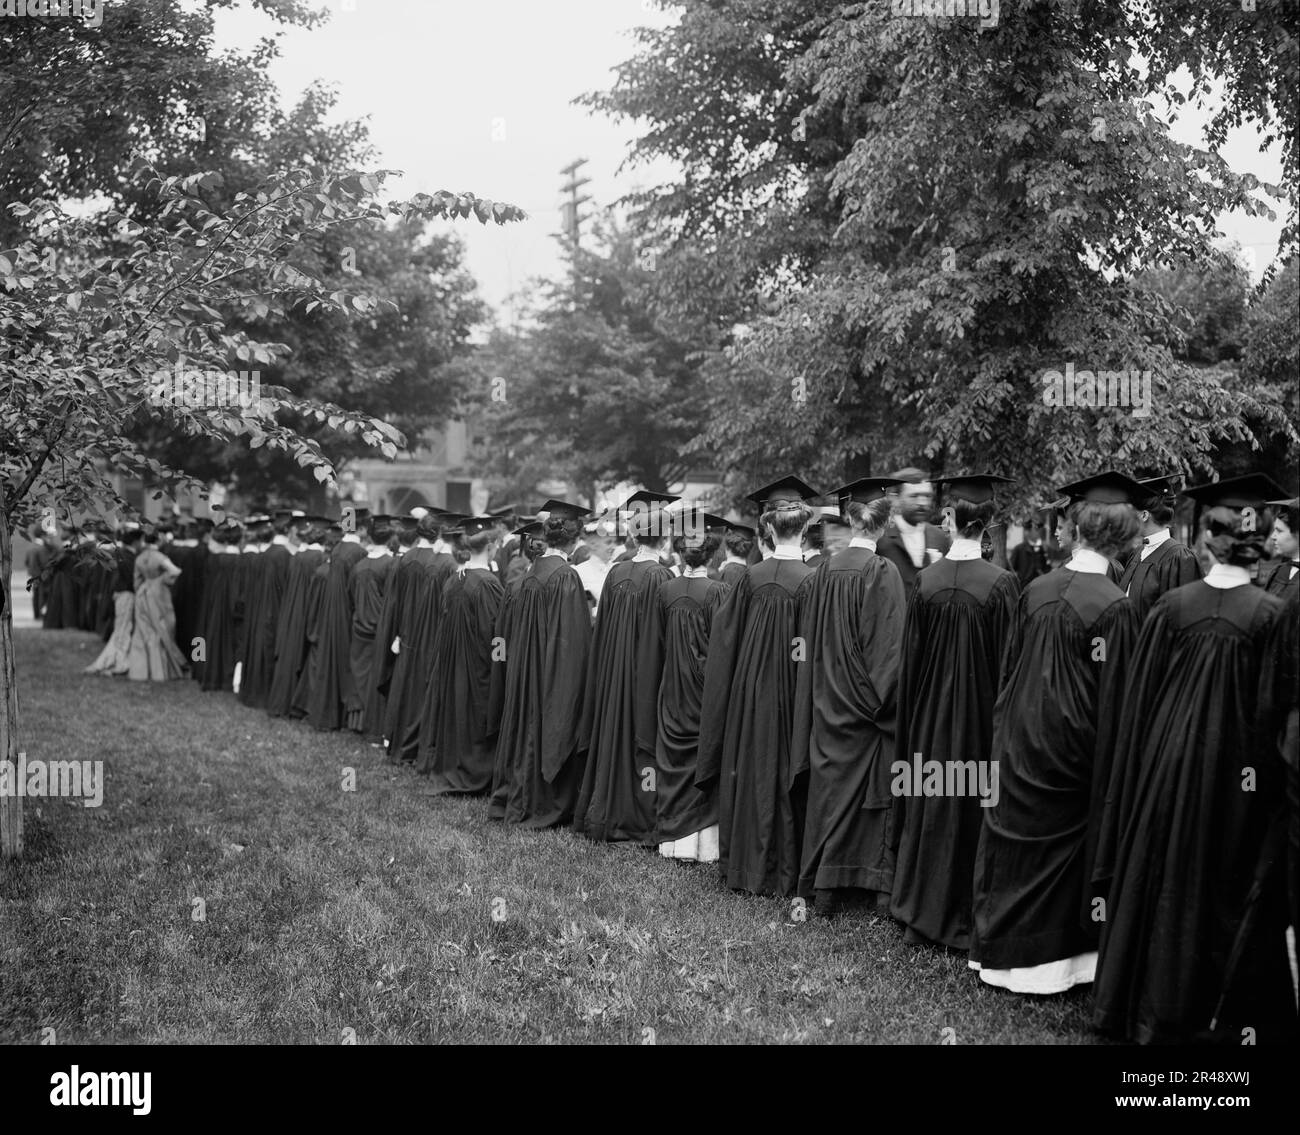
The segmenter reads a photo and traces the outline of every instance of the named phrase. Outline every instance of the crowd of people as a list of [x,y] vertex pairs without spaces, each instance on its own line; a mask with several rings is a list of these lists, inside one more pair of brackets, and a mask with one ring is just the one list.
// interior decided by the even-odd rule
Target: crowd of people
[[[1135,480],[1112,470],[1063,487],[1008,555],[996,497],[1006,478],[980,474],[938,479],[908,468],[891,477],[858,479],[825,495],[793,476],[751,493],[756,522],[736,524],[663,492],[638,492],[609,517],[553,499],[536,514],[456,515],[433,507],[393,518],[350,506],[335,520],[288,509],[239,521],[192,520],[91,538],[94,556],[64,548],[43,566],[46,625],[99,630],[106,644],[90,670],[138,679],[190,679],[252,707],[324,730],[351,730],[428,776],[435,792],[486,794],[492,817],[534,829],[567,826],[595,841],[623,841],[684,862],[715,863],[727,888],[782,897],[819,917],[862,906],[897,920],[917,946],[965,952],[980,981],[1025,995],[1049,995],[1092,982],[1097,1029],[1139,1043],[1294,1039],[1296,1034],[1297,752],[1298,502],[1260,473],[1183,489],[1176,476]],[[1200,513],[1189,547],[1170,531],[1181,495]],[[614,524],[607,563],[598,544]]]

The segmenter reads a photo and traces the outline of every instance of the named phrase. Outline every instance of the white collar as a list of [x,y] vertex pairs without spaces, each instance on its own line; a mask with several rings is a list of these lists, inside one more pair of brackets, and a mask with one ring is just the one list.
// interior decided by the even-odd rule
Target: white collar
[[492,570],[492,565],[468,562],[462,566],[462,571],[477,570],[489,571]]
[[660,557],[658,552],[641,546],[631,561],[635,563],[652,561],[658,562]]
[[351,543],[360,544],[361,542],[359,533],[351,532],[343,535],[340,543]]
[[1204,577],[1204,581],[1211,586],[1220,589],[1229,589],[1250,584],[1250,572],[1246,567],[1235,565],[1216,563],[1210,569]]
[[967,561],[982,559],[981,540],[958,537],[954,537],[949,551],[945,554],[945,558],[956,561]]
[[290,546],[287,535],[277,534],[272,537],[271,545]]
[[734,563],[740,564],[742,566],[747,567],[749,562],[745,559],[737,556],[728,551],[725,555],[723,565]]
[[301,550],[323,550],[323,544],[317,542],[305,545],[305,547]]
[[367,553],[367,559],[378,559],[387,557],[392,554],[386,545],[375,545],[370,548]]
[[1106,575],[1110,567],[1108,559],[1092,549],[1077,547],[1073,550],[1072,559],[1064,566],[1071,570],[1088,574]]
[[684,568],[681,573],[682,577],[687,578],[692,578],[707,577],[708,570],[706,566],[701,566],[694,568]]
[[244,554],[255,553],[261,553],[264,549],[264,545],[260,544],[248,544],[243,550]]
[[419,537],[414,547],[421,548],[431,549],[434,547],[433,542],[425,537]]
[[875,552],[877,548],[877,542],[870,538],[863,536],[855,536],[850,539],[848,546],[852,548],[863,548]]
[[1166,527],[1142,539],[1142,544],[1144,548],[1155,548],[1172,538],[1170,528]]
[[560,557],[568,561],[568,553],[556,548],[551,547],[546,550],[540,558],[555,557]]
[[790,545],[777,545],[774,550],[771,558],[787,560],[803,561],[802,551],[797,547]]

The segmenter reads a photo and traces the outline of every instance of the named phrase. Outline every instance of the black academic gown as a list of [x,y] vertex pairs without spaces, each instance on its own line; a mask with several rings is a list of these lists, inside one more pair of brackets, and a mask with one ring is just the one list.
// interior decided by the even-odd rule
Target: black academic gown
[[353,613],[351,583],[352,568],[367,555],[360,542],[344,540],[332,550],[321,604],[317,631],[318,667],[313,682],[307,716],[308,723],[319,730],[336,730],[344,727],[348,711],[359,711],[352,668],[351,646]]
[[[1017,576],[982,560],[943,560],[920,572],[907,610],[898,698],[897,760],[975,762],[976,775],[989,764],[993,733],[993,710],[998,691],[999,666],[1021,590]],[[891,914],[904,925],[906,940],[969,949],[974,864],[984,810],[977,792],[962,796],[924,795],[913,782],[911,795],[895,795],[894,834],[898,846]]]
[[276,632],[281,608],[287,586],[290,564],[295,556],[286,545],[272,543],[260,556],[256,573],[250,573],[247,624],[239,701],[254,708],[266,708],[274,669]]
[[375,667],[380,664],[376,635],[384,607],[385,595],[395,564],[392,554],[373,556],[368,554],[353,566],[349,582],[353,614],[349,652],[352,686],[346,705],[346,727],[373,740],[381,739],[385,699],[374,678]]
[[1098,762],[1112,751],[1139,623],[1132,604],[1107,577],[1062,567],[1032,582],[1021,594],[1004,654],[1000,693],[995,704],[992,756],[998,767],[998,802],[985,809],[976,858],[970,960],[995,969],[1030,967],[1087,954],[1096,948],[1099,930],[1090,901],[1092,793]]
[[428,772],[433,793],[483,794],[491,788],[496,749],[497,725],[489,716],[493,656],[504,656],[504,644],[494,641],[496,622],[506,589],[491,570],[471,568],[450,577],[443,589],[442,609],[426,712],[421,727],[417,771]]
[[208,560],[205,575],[202,630],[203,645],[202,658],[195,660],[191,651],[191,666],[201,662],[200,686],[205,691],[228,690],[232,688],[233,669],[238,660],[233,612],[233,588],[236,569],[242,558],[239,553],[214,552]]
[[543,555],[521,581],[511,620],[498,746],[503,764],[510,771],[505,820],[530,828],[547,828],[567,823],[572,819],[588,743],[581,731],[583,698],[591,633],[591,618],[582,581],[563,556]]
[[659,687],[663,658],[657,591],[675,575],[656,559],[615,563],[605,578],[590,650],[582,733],[590,739],[584,777],[574,816],[574,829],[596,841],[630,841],[648,845],[653,841],[655,826],[655,755]]
[[[440,555],[430,547],[413,546],[404,552],[393,571],[377,636],[379,656],[376,660],[376,678],[386,699],[381,733],[389,739],[388,760],[395,763],[402,759],[391,742],[408,699],[419,698],[426,674],[421,674],[417,662],[415,629],[426,589],[429,585],[429,569]],[[393,654],[392,647],[394,640],[399,640],[399,653]],[[408,752],[404,759],[415,759]]]
[[43,629],[76,628],[78,616],[78,589],[75,571],[76,561],[71,547],[66,545],[54,552],[48,565],[47,601],[43,615]]
[[732,562],[723,564],[720,570],[720,581],[730,587],[734,587],[744,576],[749,569],[748,565]]
[[429,559],[419,559],[420,574],[411,584],[406,602],[410,614],[402,616],[400,649],[392,681],[392,689],[400,691],[400,703],[386,713],[385,734],[389,738],[388,761],[418,763],[421,725],[429,708],[430,687],[441,620],[445,587],[459,566],[451,553],[430,551]]
[[178,548],[169,556],[182,572],[172,587],[173,603],[176,619],[175,641],[183,656],[189,661],[191,677],[201,680],[201,669],[204,664],[193,659],[195,648],[194,638],[201,636],[205,614],[203,605],[205,592],[207,563],[211,553],[206,540],[200,540],[196,545]]
[[[494,627],[493,643],[501,649],[494,649],[489,686],[489,702],[487,712],[487,729],[498,735],[504,706],[512,627],[522,581],[527,574],[526,570],[506,584]],[[495,750],[488,817],[498,820],[504,819],[513,770],[507,762],[512,755],[498,743]],[[522,555],[517,558],[524,561],[527,569],[531,567],[531,561]]]
[[1286,881],[1281,865],[1285,819],[1285,768],[1276,745],[1281,720],[1275,700],[1273,640],[1285,605],[1249,584],[1222,590],[1200,580],[1167,593],[1153,606],[1142,632],[1131,677],[1130,698],[1117,746],[1103,824],[1103,851],[1107,832],[1118,832],[1096,979],[1094,1022],[1100,1029],[1139,1043],[1180,1043],[1207,1033],[1216,1015],[1221,1040],[1238,1045],[1249,1028],[1258,1043],[1294,1039],[1296,1018],[1286,948]]
[[307,592],[304,603],[304,627],[306,638],[303,663],[290,700],[290,717],[305,718],[312,703],[313,692],[323,681],[323,655],[321,649],[321,634],[325,608],[324,599],[329,579],[333,549],[322,551],[322,557],[307,581]]
[[842,890],[875,892],[875,901],[887,906],[893,883],[894,857],[888,829],[892,808],[891,769],[894,753],[895,695],[906,606],[901,578],[893,563],[865,547],[848,547],[832,555],[812,578],[803,621],[807,659],[799,664],[791,763],[791,786],[805,776],[807,805],[798,888],[801,897]]
[[1168,591],[1200,579],[1202,574],[1196,555],[1182,543],[1171,538],[1159,545],[1144,562],[1141,558],[1140,550],[1134,551],[1127,561],[1118,584],[1134,604],[1140,620],[1144,619],[1158,598]]
[[[237,557],[231,556],[235,561],[230,587],[231,606],[234,635],[235,658],[237,662],[243,663],[247,646],[251,620],[250,615],[257,602],[257,583],[260,578],[262,552],[243,549]],[[241,689],[243,678],[243,669],[241,665]]]
[[1264,591],[1285,601],[1300,592],[1300,571],[1293,577],[1291,573],[1296,564],[1292,561],[1280,561],[1265,569],[1259,581]]
[[266,705],[267,712],[272,716],[290,716],[293,708],[293,695],[306,661],[308,646],[307,614],[313,574],[322,562],[324,554],[321,548],[304,547],[289,562],[283,598],[280,604],[273,643],[274,661]]
[[730,888],[757,893],[794,894],[800,866],[800,801],[791,792],[791,747],[798,663],[794,659],[807,651],[800,646],[801,618],[815,572],[801,561],[772,557],[751,567],[729,594],[713,622],[705,673],[697,784],[703,791],[717,787],[719,806],[719,844],[722,878]]
[[656,843],[668,843],[694,835],[719,823],[716,786],[706,791],[696,785],[705,666],[712,624],[730,589],[725,583],[698,577],[679,577],[665,582],[657,591],[657,603],[663,658],[656,737]]

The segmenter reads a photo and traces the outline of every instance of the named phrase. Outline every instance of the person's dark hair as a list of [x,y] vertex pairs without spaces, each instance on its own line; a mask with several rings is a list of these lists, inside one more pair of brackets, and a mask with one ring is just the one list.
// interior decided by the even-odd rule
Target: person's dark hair
[[673,548],[682,558],[687,567],[696,568],[706,565],[717,550],[721,542],[719,535],[706,533],[701,536],[693,536],[682,534],[675,537],[673,541]]
[[399,525],[397,529],[397,539],[400,546],[408,548],[414,546],[419,536],[418,525],[418,521],[416,526],[404,525]]
[[148,545],[155,545],[159,542],[160,528],[154,525],[148,525],[143,530],[143,536],[144,542]]
[[1094,551],[1109,558],[1117,557],[1129,547],[1137,537],[1139,530],[1136,510],[1127,503],[1109,504],[1085,501],[1078,501],[1070,507],[1069,514],[1075,525],[1076,537]]
[[536,560],[546,551],[546,543],[541,537],[533,535],[526,535],[521,538],[521,552],[531,562]]
[[989,525],[994,514],[995,504],[992,500],[977,504],[961,499],[957,499],[952,502],[956,534],[963,539],[976,539]]
[[273,517],[271,525],[274,535],[287,536],[290,530],[299,522],[290,516],[285,517]]
[[729,530],[725,533],[724,540],[725,546],[728,552],[741,559],[747,559],[754,549],[754,538],[740,532]]
[[1268,535],[1268,528],[1260,527],[1248,531],[1242,528],[1240,513],[1224,508],[1210,509],[1202,515],[1201,522],[1205,545],[1218,562],[1235,566],[1250,567],[1265,557]]
[[329,522],[307,522],[302,531],[302,539],[305,544],[323,544],[330,527]]
[[1287,505],[1276,506],[1274,522],[1281,522],[1290,532],[1294,534],[1296,530],[1296,518],[1292,509]]
[[369,527],[370,537],[375,546],[386,546],[393,537],[393,524],[372,519]]
[[810,525],[804,535],[804,540],[811,549],[818,550],[823,550],[825,547],[825,531],[824,524],[819,525]]
[[444,525],[440,523],[438,517],[434,514],[428,513],[418,519],[417,524],[417,537],[425,539],[431,542],[438,539]]
[[122,544],[129,547],[140,542],[145,537],[142,529],[134,526],[123,529],[120,537]]
[[795,505],[766,510],[760,517],[760,526],[765,529],[769,524],[779,540],[791,540],[801,536],[814,516],[813,510],[805,504],[799,503]]
[[243,527],[234,523],[217,529],[214,534],[218,542],[226,546],[234,546],[239,544],[243,534]]
[[565,548],[573,544],[578,538],[582,530],[582,523],[577,519],[555,515],[550,515],[544,523],[543,532],[543,537],[547,546],[554,548]]
[[489,528],[465,537],[463,541],[465,548],[473,555],[481,554],[490,546],[497,537],[496,529]]
[[1171,523],[1174,513],[1174,506],[1168,502],[1168,498],[1161,494],[1155,494],[1145,500],[1141,507],[1150,514],[1152,521],[1156,524],[1166,528]]
[[874,534],[882,532],[887,524],[891,513],[891,502],[886,496],[869,502],[850,501],[846,510],[851,525],[854,530]]

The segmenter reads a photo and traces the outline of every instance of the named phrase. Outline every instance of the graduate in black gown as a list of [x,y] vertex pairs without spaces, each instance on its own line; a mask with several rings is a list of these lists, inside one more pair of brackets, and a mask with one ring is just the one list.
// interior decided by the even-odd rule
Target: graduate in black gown
[[1177,474],[1138,481],[1151,494],[1138,513],[1140,542],[1125,563],[1119,586],[1133,602],[1140,619],[1144,618],[1159,597],[1166,592],[1201,578],[1201,569],[1196,554],[1184,544],[1172,537],[1169,526],[1172,520],[1181,479]]
[[320,647],[324,598],[330,575],[330,566],[336,549],[342,541],[344,533],[341,521],[329,521],[325,527],[322,540],[323,554],[320,561],[312,571],[307,583],[307,592],[304,603],[304,627],[306,635],[305,653],[299,677],[291,696],[289,716],[297,719],[306,718],[312,703],[313,692],[323,681],[323,657]]
[[275,666],[275,640],[281,605],[285,595],[291,562],[301,542],[301,532],[306,514],[298,510],[279,509],[272,516],[270,541],[258,558],[257,569],[249,578],[246,605],[246,627],[239,699],[242,704],[255,708],[266,708]]
[[890,518],[889,490],[901,482],[887,478],[864,478],[834,490],[852,533],[848,546],[826,558],[813,577],[802,615],[807,657],[799,664],[791,759],[792,784],[805,778],[807,803],[798,887],[800,896],[816,899],[819,913],[829,915],[847,901],[887,909],[893,883],[894,855],[889,835],[896,688],[906,601],[900,573],[893,563],[874,549]]
[[174,542],[169,558],[182,570],[173,587],[173,601],[176,618],[176,639],[178,647],[189,664],[191,678],[201,682],[204,663],[195,659],[197,645],[194,640],[201,635],[205,617],[204,602],[207,563],[211,552],[212,533],[215,527],[211,519],[197,518],[187,522],[183,537]]
[[657,591],[657,611],[663,655],[656,736],[656,839],[661,857],[700,862],[716,862],[719,855],[718,808],[716,787],[702,791],[696,784],[705,667],[712,624],[730,589],[726,583],[708,578],[707,566],[730,527],[724,519],[694,510],[693,522],[674,538],[674,551],[682,558],[682,575],[663,583]]
[[400,633],[397,628],[408,584],[412,576],[411,563],[407,558],[419,541],[418,518],[413,515],[393,517],[394,534],[394,565],[386,588],[375,634],[376,644],[374,660],[370,676],[371,688],[366,694],[367,705],[383,706],[379,718],[370,715],[371,737],[387,745],[389,704],[391,700],[393,674],[400,654],[392,652],[392,642]]
[[[504,592],[494,627],[492,661],[486,729],[498,735],[504,704],[513,619],[522,582],[534,563],[546,550],[542,522],[530,521],[514,531],[511,536],[519,541],[519,556],[515,559],[527,567],[522,571],[508,571]],[[489,813],[491,819],[504,820],[513,768],[507,763],[512,755],[498,742],[494,756]]]
[[725,557],[720,568],[719,577],[721,582],[733,587],[743,576],[750,565],[750,560],[756,545],[756,531],[751,527],[735,523],[728,522],[724,539]]
[[240,562],[240,545],[243,535],[243,527],[229,519],[216,527],[209,545],[209,556],[206,565],[202,605],[203,615],[200,649],[190,651],[191,665],[202,662],[200,685],[204,691],[230,690],[237,660],[232,590],[237,566]]
[[468,560],[443,588],[442,611],[427,702],[428,712],[421,725],[418,770],[428,772],[433,793],[483,794],[492,786],[498,724],[489,716],[493,655],[504,653],[504,643],[495,641],[496,624],[505,589],[492,568],[492,558],[500,539],[497,518],[486,515],[468,518],[449,531],[468,555]]
[[353,612],[349,655],[352,678],[351,700],[346,705],[345,727],[375,741],[381,740],[385,698],[374,679],[380,649],[376,637],[395,560],[390,543],[395,538],[396,518],[386,515],[371,516],[363,534],[363,545],[367,554],[353,566],[349,581],[351,603]]
[[[953,541],[944,559],[920,571],[907,610],[898,698],[897,759],[910,767],[895,798],[894,835],[898,847],[891,912],[904,926],[906,939],[961,950],[969,949],[974,866],[984,809],[983,800],[991,798],[990,752],[1000,663],[1021,590],[1017,574],[994,566],[979,554],[981,535],[992,522],[994,485],[1010,479],[982,475],[937,482],[945,484]],[[963,781],[961,793],[927,792],[915,772],[917,762],[962,762]]]
[[1300,590],[1300,539],[1297,534],[1296,523],[1300,510],[1300,498],[1272,500],[1266,503],[1276,509],[1270,537],[1271,550],[1277,558],[1275,562],[1261,570],[1258,582],[1268,594],[1274,595],[1286,601]]
[[1108,577],[1109,560],[1127,550],[1137,538],[1136,504],[1147,498],[1144,490],[1124,475],[1110,471],[1066,487],[1075,546],[1069,563],[1033,581],[1022,593],[1003,658],[1000,694],[995,704],[991,756],[997,770],[996,803],[985,809],[975,864],[973,922],[968,962],[986,983],[1023,993],[1052,994],[1093,980],[1100,923],[1091,890],[1094,778],[1102,780],[1113,746],[1139,622],[1132,603]]
[[307,658],[308,642],[307,614],[313,574],[324,558],[323,540],[330,523],[328,519],[320,516],[308,516],[303,519],[297,530],[300,545],[289,562],[283,597],[278,610],[273,641],[273,669],[266,702],[267,712],[272,716],[290,716],[293,709],[293,692],[298,683]]
[[410,554],[416,557],[413,577],[403,583],[402,610],[396,614],[397,650],[384,726],[390,763],[418,763],[421,726],[428,709],[432,673],[441,620],[443,591],[458,567],[448,535],[466,516],[435,508],[430,510],[417,521],[418,542]]
[[246,518],[245,538],[240,557],[235,564],[230,586],[231,607],[233,618],[236,665],[232,688],[238,693],[243,687],[245,664],[251,629],[256,622],[256,609],[258,605],[263,554],[273,535],[270,515],[257,514]]
[[1273,692],[1280,685],[1271,674],[1282,601],[1250,585],[1250,570],[1262,554],[1266,535],[1261,514],[1265,500],[1281,494],[1263,474],[1250,474],[1186,490],[1205,510],[1201,519],[1206,547],[1216,562],[1204,579],[1166,593],[1153,607],[1143,628],[1131,677],[1132,690],[1116,750],[1102,830],[1118,832],[1095,990],[1094,1023],[1101,1029],[1137,1043],[1182,1043],[1205,1037],[1239,1045],[1249,1029],[1254,1043],[1295,1040],[1296,1013],[1286,948],[1286,884],[1284,871],[1285,767],[1276,744],[1282,720]]
[[795,477],[786,477],[748,497],[761,509],[759,527],[773,544],[773,555],[750,568],[732,589],[713,622],[705,673],[697,784],[703,790],[718,789],[720,864],[725,885],[745,892],[793,895],[799,879],[803,813],[802,786],[793,783],[791,752],[798,669],[809,655],[801,624],[815,572],[802,561],[802,534],[814,515],[808,503],[818,492]]
[[548,548],[522,580],[511,616],[497,758],[510,773],[505,820],[529,828],[547,828],[569,823],[573,816],[587,751],[587,738],[581,733],[584,693],[591,633],[590,611],[581,578],[568,562],[568,554],[574,548],[589,510],[566,502],[551,500],[546,503],[543,536]]
[[343,535],[331,554],[317,624],[318,667],[313,675],[307,717],[308,723],[318,730],[338,730],[345,726],[348,712],[359,713],[361,707],[356,692],[351,653],[353,606],[351,580],[353,567],[367,555],[360,536],[370,521],[370,509],[348,505],[344,515]]
[[582,734],[590,740],[585,770],[574,818],[574,829],[596,841],[629,841],[650,846],[655,834],[656,748],[659,686],[663,662],[657,591],[675,575],[661,560],[671,547],[675,521],[703,519],[698,513],[666,512],[663,508],[681,498],[642,491],[629,498],[620,510],[637,549],[634,558],[615,563],[604,579],[590,650]]

